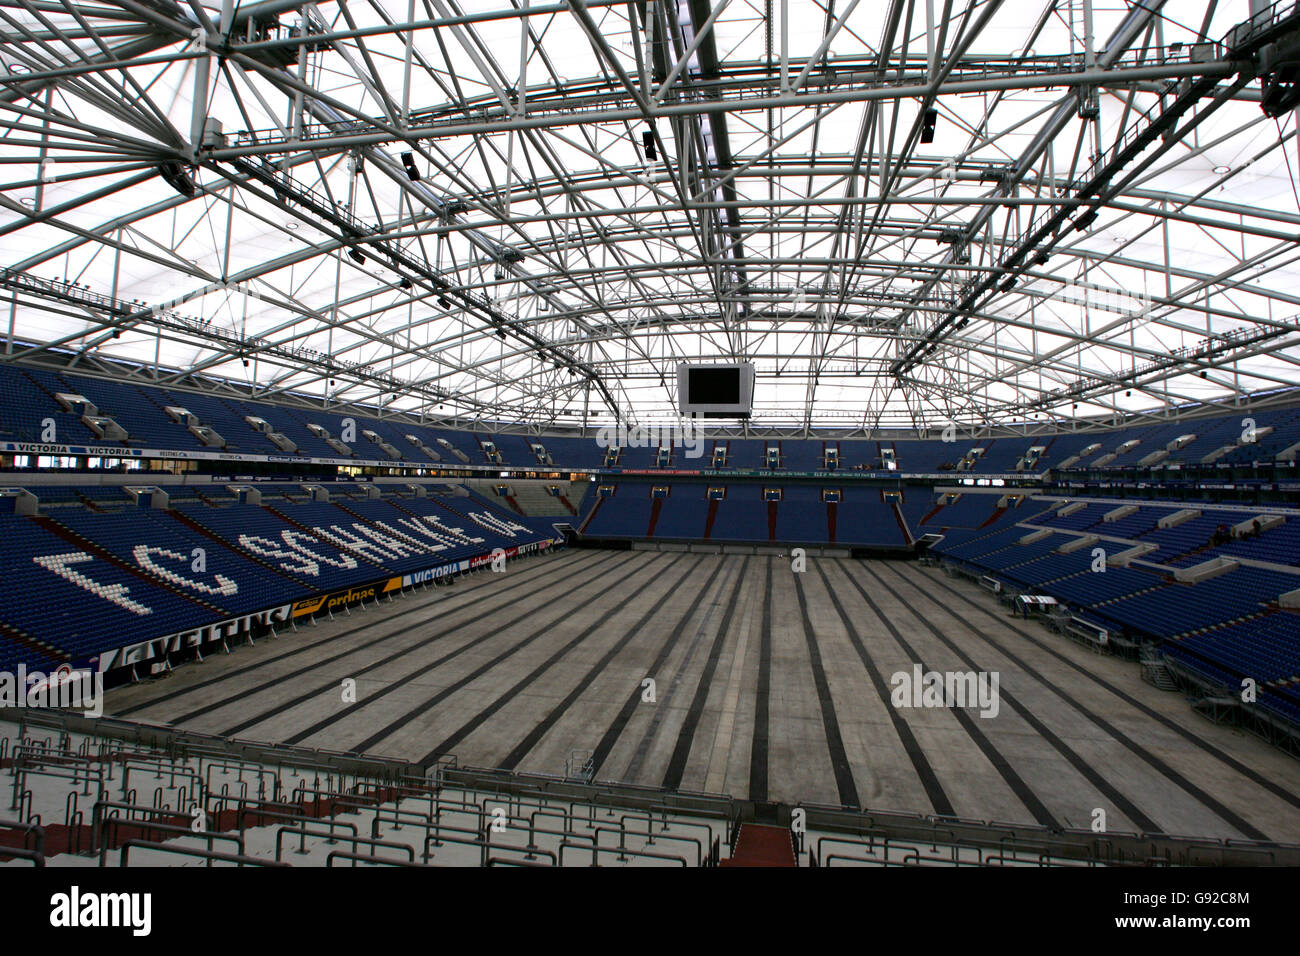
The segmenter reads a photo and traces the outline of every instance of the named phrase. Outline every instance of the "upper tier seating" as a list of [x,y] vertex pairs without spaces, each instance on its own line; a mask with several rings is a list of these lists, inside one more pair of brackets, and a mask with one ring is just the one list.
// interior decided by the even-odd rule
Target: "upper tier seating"
[[[287,451],[247,421],[259,417],[295,444],[298,457],[337,458],[351,456],[378,461],[400,460],[419,465],[436,461],[532,469],[542,464],[532,446],[541,443],[556,470],[601,468],[607,453],[595,437],[525,436],[509,432],[454,431],[364,414],[318,410],[298,404],[283,405],[105,379],[26,366],[0,365],[0,440],[41,442],[46,418],[55,421],[55,443],[187,451],[213,450],[165,412],[168,406],[184,408],[222,437],[227,452],[284,456]],[[668,468],[711,468],[714,444],[726,445],[726,469],[767,469],[767,448],[780,448],[778,470],[793,472],[822,470],[827,448],[839,450],[840,471],[891,470],[911,474],[1011,474],[1022,468],[1034,474],[1069,461],[1071,469],[1087,468],[1103,461],[1106,468],[1134,468],[1155,455],[1152,465],[1195,464],[1216,453],[1223,464],[1267,462],[1300,441],[1300,406],[1084,433],[979,439],[958,433],[953,441],[889,436],[876,439],[703,439],[704,455],[692,460],[681,446],[672,448]],[[80,393],[127,430],[124,443],[97,438],[76,413],[63,411],[54,396],[60,393]],[[658,441],[639,447],[622,447],[616,465],[628,469],[659,469]],[[311,427],[327,431],[329,440],[351,435],[343,452]],[[1244,442],[1247,418],[1255,421],[1256,442]],[[494,443],[501,461],[489,457],[483,447]],[[1036,461],[1025,462],[1031,448],[1043,449]]]

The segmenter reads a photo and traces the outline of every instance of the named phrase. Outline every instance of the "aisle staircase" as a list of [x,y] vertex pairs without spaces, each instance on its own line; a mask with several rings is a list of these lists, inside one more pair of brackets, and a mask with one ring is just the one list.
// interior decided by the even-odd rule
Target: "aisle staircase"
[[1162,657],[1152,650],[1144,649],[1140,660],[1141,674],[1142,680],[1162,690],[1171,691],[1176,690],[1178,686]]
[[740,824],[739,832],[735,838],[732,857],[720,861],[719,867],[798,867],[790,829],[785,827],[754,823]]

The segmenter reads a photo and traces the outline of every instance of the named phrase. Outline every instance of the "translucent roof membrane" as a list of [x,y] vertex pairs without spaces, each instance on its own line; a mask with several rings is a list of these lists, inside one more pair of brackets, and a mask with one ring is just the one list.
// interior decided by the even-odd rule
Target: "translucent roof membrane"
[[306,4],[265,0],[232,6],[184,3],[0,5],[1,119],[0,250],[10,311],[6,358],[122,358],[167,381],[194,374],[228,380],[265,397],[288,391],[448,418],[548,425],[609,422],[616,413],[647,424],[673,416],[678,362],[749,360],[758,368],[753,424],[786,428],[998,424],[1152,413],[1280,388],[1296,380],[1299,198],[1295,111],[1263,108],[1256,40],[1292,29],[1286,3],[1251,21],[1247,2],[781,2],[392,3]]

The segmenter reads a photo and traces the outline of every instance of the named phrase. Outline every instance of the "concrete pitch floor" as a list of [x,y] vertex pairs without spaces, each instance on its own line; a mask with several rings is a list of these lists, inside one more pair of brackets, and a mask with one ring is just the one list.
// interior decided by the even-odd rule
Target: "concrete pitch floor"
[[[1136,665],[1093,653],[1032,623],[1012,618],[976,586],[912,563],[810,557],[802,574],[782,557],[579,550],[528,559],[321,623],[109,693],[107,713],[212,733],[432,762],[434,754],[454,753],[460,765],[562,773],[573,750],[594,751],[597,778],[771,800],[944,813],[985,820],[1085,827],[1104,809],[1107,830],[1300,842],[1300,763],[1248,733],[1214,725],[1193,712],[1183,697],[1143,684]],[[920,663],[925,670],[997,672],[1001,684],[998,715],[982,718],[978,709],[893,707],[891,677]],[[356,703],[344,703],[344,680],[355,681]]]

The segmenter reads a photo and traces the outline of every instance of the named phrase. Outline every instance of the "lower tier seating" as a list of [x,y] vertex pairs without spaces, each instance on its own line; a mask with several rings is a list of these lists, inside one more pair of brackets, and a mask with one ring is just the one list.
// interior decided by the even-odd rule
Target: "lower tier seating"
[[298,502],[282,497],[264,505],[232,504],[221,507],[190,503],[167,509],[128,506],[110,512],[67,506],[30,516],[0,513],[0,569],[5,585],[0,592],[0,670],[12,670],[20,663],[40,668],[67,661],[81,667],[110,650],[292,603],[321,592],[351,587],[551,537],[484,500],[463,496],[435,494],[423,497]]
[[[1053,596],[1073,613],[1137,640],[1155,643],[1172,658],[1233,689],[1246,677],[1258,683],[1260,704],[1291,720],[1300,720],[1300,584],[1300,514],[1274,508],[1262,515],[1271,525],[1256,531],[1252,509],[1203,507],[1190,503],[1141,504],[1135,512],[1105,521],[1124,501],[1035,502],[1003,516],[987,529],[949,531],[932,551],[1021,591]],[[1109,564],[1104,558],[1144,544],[1156,547],[1132,558],[1127,566]],[[1170,527],[1158,528],[1159,519],[1182,513],[1182,519]],[[1088,537],[1087,547],[1060,551],[1081,536]],[[1100,546],[1103,560],[1099,561],[1093,549]]]

